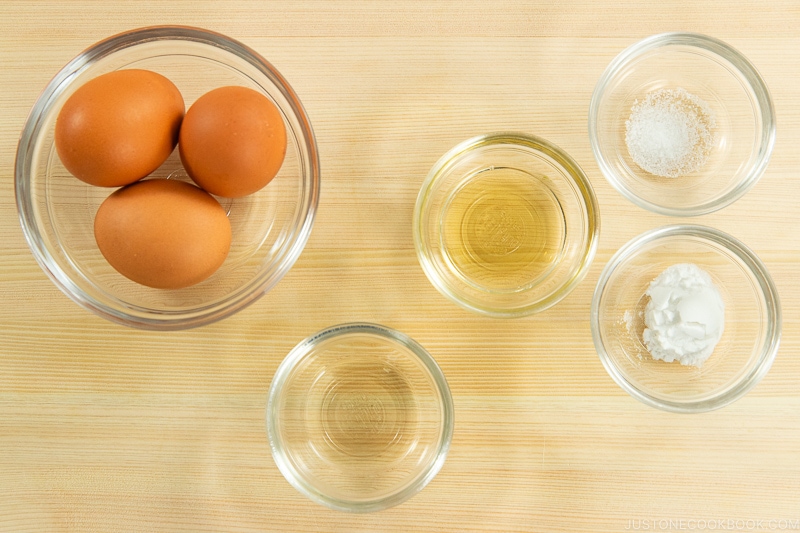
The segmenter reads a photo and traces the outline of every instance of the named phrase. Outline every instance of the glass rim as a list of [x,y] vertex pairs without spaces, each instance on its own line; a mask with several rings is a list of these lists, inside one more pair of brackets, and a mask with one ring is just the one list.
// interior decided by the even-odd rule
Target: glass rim
[[[213,31],[182,25],[161,25],[133,29],[110,36],[86,48],[66,64],[47,84],[33,105],[27,117],[18,143],[15,161],[15,196],[19,219],[26,242],[38,264],[55,285],[67,296],[82,307],[112,322],[145,330],[178,330],[198,327],[221,320],[248,306],[265,294],[287,273],[300,255],[311,233],[319,202],[320,168],[318,148],[312,126],[302,103],[287,81],[274,66],[253,49],[236,40]],[[75,78],[99,61],[119,51],[152,42],[185,41],[216,48],[233,55],[264,75],[284,97],[300,128],[296,133],[300,159],[308,159],[307,169],[303,175],[297,222],[286,242],[278,267],[270,274],[263,273],[248,282],[235,292],[210,303],[184,310],[171,311],[146,308],[115,299],[119,309],[84,292],[66,271],[60,267],[45,244],[36,216],[30,176],[45,117],[49,109]]]
[[[592,297],[590,316],[590,327],[594,346],[605,369],[614,382],[631,396],[649,406],[676,413],[697,413],[715,410],[728,405],[741,398],[761,381],[768,372],[778,352],[782,328],[782,312],[777,288],[766,266],[752,250],[738,239],[720,230],[706,226],[689,224],[677,224],[651,229],[631,239],[614,254],[601,272]],[[703,400],[679,401],[657,398],[641,390],[623,375],[605,347],[600,330],[600,309],[607,284],[617,268],[640,251],[643,246],[672,237],[694,237],[722,247],[741,259],[758,282],[759,290],[765,300],[765,340],[758,357],[758,362],[750,372],[726,391]]]
[[[759,181],[765,172],[775,146],[777,130],[774,103],[765,81],[752,62],[739,51],[724,41],[701,33],[681,32],[666,32],[647,37],[630,45],[618,54],[606,68],[596,84],[589,104],[588,130],[591,149],[602,174],[617,192],[637,206],[655,213],[676,217],[692,217],[708,214],[726,207],[742,197]],[[703,49],[723,59],[734,67],[744,78],[755,99],[754,107],[758,109],[762,141],[759,146],[755,163],[744,178],[728,193],[700,204],[683,208],[667,206],[642,198],[627,187],[607,161],[600,146],[597,132],[599,111],[609,84],[629,62],[644,54],[668,46],[683,46]]]
[[[369,322],[350,322],[329,327],[306,338],[296,345],[281,362],[273,377],[269,391],[266,412],[266,424],[270,447],[275,463],[286,480],[297,490],[311,500],[336,510],[358,513],[378,511],[401,504],[422,490],[436,476],[443,466],[451,444],[454,427],[454,406],[449,386],[439,365],[426,349],[409,336],[392,328]],[[434,459],[421,474],[401,490],[380,498],[361,501],[351,501],[327,496],[312,485],[286,460],[287,453],[283,445],[277,424],[281,417],[276,408],[277,399],[295,367],[320,343],[351,334],[364,334],[382,338],[407,349],[421,362],[433,381],[441,408],[441,418],[440,443]]]
[[[426,276],[438,291],[453,302],[471,311],[496,318],[517,318],[544,311],[560,302],[584,279],[594,258],[599,240],[600,224],[599,205],[589,178],[574,158],[558,146],[542,137],[514,131],[499,131],[471,137],[457,144],[440,157],[427,174],[419,190],[413,211],[412,224],[413,241],[418,260]],[[471,299],[463,298],[438,272],[430,250],[430,242],[424,231],[429,206],[428,195],[440,177],[454,164],[475,150],[496,145],[522,146],[550,158],[560,166],[576,186],[586,218],[585,244],[574,274],[548,296],[529,303],[511,308],[499,308],[480,304]]]

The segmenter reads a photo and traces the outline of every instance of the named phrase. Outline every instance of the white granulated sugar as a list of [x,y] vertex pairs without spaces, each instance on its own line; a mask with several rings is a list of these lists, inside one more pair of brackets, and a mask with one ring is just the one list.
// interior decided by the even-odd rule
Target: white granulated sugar
[[644,343],[653,358],[667,362],[677,361],[684,365],[701,366],[712,353],[722,335],[724,328],[724,303],[720,294],[707,272],[692,264],[677,264],[668,268],[652,281],[645,294],[650,297],[645,309],[645,329],[642,336]]
[[658,176],[675,178],[689,174],[698,170],[704,165],[715,143],[715,130],[716,124],[714,112],[706,102],[682,88],[656,90],[647,94],[642,102],[635,101],[629,118],[626,122],[626,142],[630,156],[637,165],[647,172]]

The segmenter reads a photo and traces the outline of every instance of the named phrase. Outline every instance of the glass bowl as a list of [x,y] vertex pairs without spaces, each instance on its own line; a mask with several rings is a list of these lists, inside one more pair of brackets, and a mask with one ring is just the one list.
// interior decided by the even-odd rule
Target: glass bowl
[[413,221],[414,244],[421,266],[432,284],[443,294],[465,308],[494,317],[517,317],[545,310],[563,299],[584,277],[596,250],[600,222],[597,203],[589,180],[576,162],[566,153],[546,140],[525,134],[500,132],[468,139],[448,151],[434,166],[423,183],[416,202]]
[[[671,412],[694,413],[720,408],[742,397],[766,375],[777,353],[781,332],[781,312],[777,290],[765,266],[751,250],[730,235],[708,227],[691,225],[674,225],[649,231],[631,240],[614,255],[600,275],[591,306],[591,329],[594,342],[602,363],[614,381],[632,396],[648,405]],[[668,267],[680,263],[693,263],[709,274],[724,302],[724,326],[722,336],[708,359],[700,366],[685,366],[676,361],[667,363],[653,358],[642,340],[645,307],[651,298],[644,294],[651,282]]]
[[[611,62],[596,85],[590,104],[588,129],[592,149],[601,171],[612,186],[634,204],[660,214],[676,216],[696,216],[719,210],[741,197],[760,179],[766,168],[775,143],[776,128],[773,104],[767,87],[753,65],[737,51],[722,41],[702,35],[687,33],[668,33],[649,37],[627,48]],[[649,169],[678,169],[677,161],[691,161],[692,151],[686,151],[686,145],[673,140],[675,134],[686,140],[697,131],[708,133],[707,139],[693,137],[698,166],[694,171],[688,163],[679,177],[662,177],[645,171],[633,159],[626,137],[629,119],[633,124],[631,136],[634,152],[645,166],[653,165],[660,142],[665,158],[672,158],[672,163],[653,166]],[[666,102],[679,107],[690,105],[684,98],[665,98],[648,113],[643,112],[632,118],[634,105],[650,109],[647,96],[682,89],[707,104],[700,113],[684,107],[683,115],[666,114]],[[636,129],[646,126],[652,132],[659,131],[659,137],[641,136]],[[676,125],[677,117],[690,118],[689,126]],[[701,131],[694,124],[699,116],[705,125]]]
[[357,512],[377,511],[403,502],[425,487],[442,467],[451,441],[453,429],[453,405],[448,386],[440,369],[424,348],[402,333],[374,324],[355,323],[331,327],[304,340],[292,350],[278,368],[270,389],[267,410],[267,428],[273,456],[280,471],[293,486],[312,500],[338,510]]
[[[278,282],[296,261],[310,234],[318,202],[320,181],[318,152],[311,125],[298,98],[281,74],[255,51],[223,35],[196,28],[165,26],[139,29],[117,35],[93,45],[68,63],[48,84],[31,111],[21,135],[16,158],[16,200],[24,234],[36,260],[56,285],[78,304],[111,321],[138,328],[167,330],[195,327],[221,319],[249,305]],[[233,235],[232,247],[224,264],[210,278],[194,286],[176,290],[152,289],[124,278],[105,261],[94,240],[93,223],[96,210],[113,189],[90,186],[70,175],[59,159],[53,142],[56,117],[67,98],[86,81],[106,72],[128,68],[153,70],[169,78],[181,90],[187,109],[201,95],[214,88],[227,85],[242,85],[261,92],[274,102],[282,114],[287,129],[287,152],[282,168],[270,184],[257,193],[238,199],[217,198],[229,214]],[[176,149],[150,177],[188,180]]]

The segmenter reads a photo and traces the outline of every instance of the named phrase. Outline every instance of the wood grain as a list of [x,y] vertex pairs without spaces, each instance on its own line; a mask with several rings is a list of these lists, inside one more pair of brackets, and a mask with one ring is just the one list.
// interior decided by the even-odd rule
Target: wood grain
[[[800,240],[797,235],[800,188],[800,5],[794,0],[740,1],[443,1],[131,2],[0,1],[0,455],[0,532],[290,531],[619,532],[647,526],[654,531],[699,530],[698,524],[763,525],[762,531],[800,530]],[[155,24],[188,24],[225,33],[259,51],[286,76],[306,106],[319,142],[323,177],[322,197],[312,236],[295,267],[270,293],[234,317],[192,331],[161,333],[132,330],[103,321],[73,303],[48,280],[29,252],[17,219],[13,182],[16,143],[28,112],[47,81],[71,58],[96,41],[120,31]],[[609,379],[593,349],[588,320],[591,295],[601,269],[616,249],[641,231],[677,221],[642,211],[623,199],[604,181],[592,156],[586,130],[588,105],[596,80],[616,53],[646,35],[673,30],[697,31],[725,39],[751,59],[770,86],[778,116],[778,140],[766,175],[745,197],[718,213],[691,220],[730,232],[752,247],[766,263],[779,287],[784,313],[783,341],[772,371],[748,396],[721,411],[680,417],[649,408],[630,398]],[[305,499],[283,479],[271,458],[264,425],[266,394],[277,366],[295,343],[324,327],[352,320],[379,322],[411,335],[435,356],[451,385],[456,411],[455,435],[445,467],[426,489],[403,505],[376,514],[354,515],[330,511]],[[587,277],[565,301],[540,315],[507,321],[479,317],[453,305],[431,286],[416,261],[411,234],[411,215],[419,186],[438,156],[466,137],[497,130],[520,130],[545,137],[571,153],[589,175],[600,203],[602,223],[599,251]]]

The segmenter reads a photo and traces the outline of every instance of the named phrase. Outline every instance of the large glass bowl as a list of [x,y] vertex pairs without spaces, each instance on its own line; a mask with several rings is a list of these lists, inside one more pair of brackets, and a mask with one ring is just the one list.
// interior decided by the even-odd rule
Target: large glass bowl
[[[318,202],[320,179],[318,151],[312,128],[299,99],[282,75],[255,51],[223,35],[196,28],[165,26],[139,29],[117,35],[93,45],[68,63],[48,84],[34,106],[23,129],[16,159],[16,199],[23,231],[36,260],[56,285],[78,304],[107,319],[130,326],[165,330],[195,327],[224,318],[252,303],[277,283],[296,261],[310,234]],[[151,289],[122,277],[104,260],[94,240],[93,223],[96,210],[112,190],[88,185],[71,176],[60,161],[54,145],[54,128],[58,113],[69,96],[85,82],[106,72],[129,68],[148,69],[168,77],[182,92],[187,109],[199,96],[219,86],[240,85],[255,89],[272,100],[281,112],[287,129],[287,154],[281,170],[270,184],[257,193],[235,200],[219,198],[231,221],[233,240],[228,258],[218,271],[208,279],[192,287],[176,290]],[[188,180],[176,150],[150,177]]]
[[378,511],[401,503],[423,489],[440,470],[446,458],[453,432],[453,405],[447,383],[439,367],[424,348],[403,333],[375,324],[353,323],[331,327],[304,340],[289,353],[276,372],[270,389],[267,411],[268,434],[275,463],[287,480],[310,499],[334,509],[353,512]]
[[[648,405],[672,412],[693,413],[721,408],[742,397],[766,375],[777,353],[781,334],[781,310],[777,290],[764,264],[749,248],[733,237],[713,228],[693,225],[674,225],[649,231],[631,240],[614,255],[601,274],[594,294],[591,310],[591,331],[600,359],[613,380],[630,395]],[[643,341],[644,311],[649,299],[645,294],[650,283],[667,268],[678,263],[692,263],[706,271],[719,291],[724,305],[724,327],[721,339],[702,366],[685,366],[676,361],[667,363],[652,357]]]
[[[592,149],[601,171],[612,186],[625,197],[640,207],[662,214],[676,216],[695,216],[709,213],[725,207],[741,197],[761,178],[768,164],[775,142],[776,128],[773,104],[765,82],[748,59],[729,45],[715,38],[691,33],[667,33],[649,37],[627,48],[611,62],[597,83],[590,103],[588,129]],[[679,177],[660,177],[643,170],[633,159],[626,143],[626,124],[636,103],[646,102],[646,95],[663,89],[675,91],[681,88],[704,101],[714,118],[713,141],[709,141],[707,158],[702,166]]]

